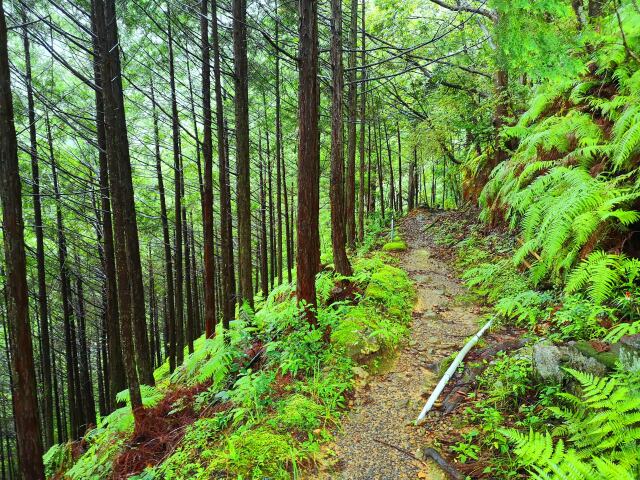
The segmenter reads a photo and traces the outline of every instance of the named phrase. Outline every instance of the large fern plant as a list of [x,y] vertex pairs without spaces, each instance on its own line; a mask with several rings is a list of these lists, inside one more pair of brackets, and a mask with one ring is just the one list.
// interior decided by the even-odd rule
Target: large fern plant
[[[640,216],[636,210],[640,188],[640,71],[638,63],[629,59],[627,48],[640,49],[640,12],[636,2],[622,1],[616,13],[602,19],[601,32],[584,40],[598,45],[585,60],[584,74],[573,79],[562,78],[540,85],[527,110],[515,125],[503,129],[501,135],[505,140],[516,139],[518,145],[509,158],[496,166],[480,197],[484,220],[506,219],[513,230],[521,232],[523,244],[515,256],[516,263],[525,260],[532,265],[532,279],[536,282],[546,279],[563,280],[579,260],[587,256],[605,238],[618,235],[640,220]],[[620,42],[621,24],[625,31],[627,46]]]
[[503,429],[502,433],[515,443],[515,452],[522,467],[531,473],[532,478],[560,480],[607,480],[611,479],[634,480],[640,475],[640,394],[631,384],[617,377],[600,378],[589,374],[572,370],[566,370],[581,384],[582,392],[579,396],[564,392],[560,394],[567,404],[567,408],[552,407],[552,411],[563,423],[552,432],[536,432],[532,430],[526,433],[511,429]]
[[594,251],[570,274],[565,290],[570,294],[586,290],[590,299],[597,303],[612,299],[624,289],[629,288],[640,278],[640,259],[628,258],[622,254],[611,254],[601,251]]

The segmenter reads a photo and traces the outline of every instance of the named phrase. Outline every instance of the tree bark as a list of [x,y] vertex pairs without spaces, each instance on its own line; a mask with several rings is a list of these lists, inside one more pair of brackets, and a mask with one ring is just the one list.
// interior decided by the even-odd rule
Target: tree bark
[[186,289],[185,293],[186,297],[186,313],[185,338],[189,354],[194,352],[193,344],[194,338],[194,321],[193,300],[191,282],[191,261],[189,231],[186,215],[186,209],[183,205],[183,231],[184,249],[185,271],[185,279]]
[[262,141],[261,136],[259,133],[258,144],[258,149],[260,161],[259,175],[260,189],[260,247],[259,251],[260,255],[260,278],[261,282],[260,285],[264,299],[267,298],[269,291],[269,284],[268,263],[267,252],[268,248],[267,239],[267,225],[266,227],[267,209],[266,192],[263,171],[265,165],[262,156]]
[[377,170],[378,181],[380,200],[380,206],[382,218],[384,223],[385,217],[385,203],[384,198],[383,175],[382,152],[382,133],[380,127],[380,120],[378,116],[377,123],[377,142],[376,148]]
[[[267,190],[269,219],[268,223],[269,227],[268,231],[269,239],[269,277],[270,287],[274,288],[274,280],[276,276],[276,266],[277,262],[276,255],[276,235],[274,227],[274,212],[273,195],[271,154],[270,143],[269,130],[267,127],[266,132],[266,146],[267,168],[267,183],[265,187]],[[263,99],[265,119],[265,124],[268,128],[267,108],[266,99],[263,92]]]
[[[148,344],[146,325],[146,313],[136,214],[123,94],[119,53],[119,43],[117,29],[115,0],[105,0],[104,5],[104,22],[107,40],[102,55],[103,91],[105,107],[105,126],[107,135],[107,156],[111,163],[117,163],[116,169],[110,174],[111,190],[114,206],[114,217],[118,217],[115,212],[119,210],[121,223],[115,218],[115,230],[122,228],[125,249],[120,253],[127,255],[120,260],[128,262],[127,271],[121,272],[130,288],[124,297],[130,297],[130,301],[124,299],[124,303],[131,308],[131,327],[135,344],[132,350],[136,358],[137,367],[141,381],[152,386],[154,381]],[[120,307],[121,320],[127,316]],[[112,150],[114,162],[109,158],[109,150]],[[124,335],[120,336],[124,343]],[[129,379],[130,389],[132,379]]]
[[168,46],[169,54],[169,75],[171,95],[172,115],[172,130],[174,173],[174,191],[175,241],[174,245],[175,265],[175,296],[174,300],[176,315],[175,335],[176,361],[177,367],[183,363],[184,355],[184,283],[182,250],[183,246],[182,203],[182,178],[180,136],[180,129],[176,94],[174,56],[171,15],[168,11],[167,18]]
[[384,132],[387,150],[388,162],[390,175],[389,184],[389,200],[390,208],[392,211],[392,217],[394,212],[396,209],[396,202],[395,187],[394,172],[392,158],[392,154],[390,144],[390,140],[386,121],[384,121]]
[[165,315],[165,324],[166,332],[165,339],[167,356],[169,360],[170,372],[174,372],[176,365],[175,306],[174,302],[175,298],[173,265],[171,247],[171,241],[169,227],[164,184],[162,170],[158,122],[158,118],[153,85],[153,81],[151,81],[151,95],[153,111],[153,121],[157,180],[160,203],[160,208],[164,248],[165,274],[167,287],[165,300],[167,309],[167,315]]
[[287,279],[288,283],[292,283],[292,274],[294,250],[293,245],[294,240],[293,239],[293,191],[291,191],[291,203],[289,199],[286,180],[287,178],[285,164],[283,155],[282,160],[282,174],[283,188],[284,206],[285,228],[285,238],[287,258],[286,257],[287,271]]
[[[104,118],[104,102],[102,93],[97,90],[95,94],[96,112],[96,126],[99,160],[102,233],[103,242],[104,260],[103,268],[105,277],[104,283],[105,295],[105,324],[107,340],[108,361],[106,361],[109,386],[106,397],[107,408],[109,412],[115,410],[115,395],[126,388],[125,370],[122,357],[122,350],[120,334],[114,244],[107,158]],[[92,1],[92,25],[94,53],[94,77],[97,85],[102,85],[100,50],[96,20],[96,12]]]
[[250,179],[249,138],[249,123],[248,72],[247,47],[246,10],[246,0],[232,0],[233,26],[232,30],[233,36],[235,103],[235,117],[237,185],[237,221],[238,243],[238,273],[240,281],[239,303],[247,302],[253,309],[253,299],[251,245],[251,202]]
[[358,223],[358,238],[361,243],[364,239],[365,187],[365,141],[366,111],[366,50],[365,9],[366,1],[362,0],[361,23],[361,64],[362,68],[361,77],[360,110],[359,165],[359,200]]
[[0,172],[0,197],[3,214],[2,222],[7,280],[7,308],[11,334],[11,366],[13,382],[13,403],[20,472],[24,479],[44,479],[44,469],[42,459],[43,449],[38,414],[37,388],[29,319],[28,314],[28,291],[26,271],[26,256],[24,244],[24,226],[22,214],[21,185],[19,171],[16,132],[14,122],[7,40],[7,30],[3,4],[3,0],[0,0]]
[[96,425],[96,418],[95,401],[93,391],[93,387],[90,375],[90,355],[87,344],[86,325],[86,316],[84,300],[84,289],[80,272],[76,276],[76,285],[77,307],[76,315],[78,328],[78,350],[80,391],[82,398],[82,402],[84,413],[84,424],[83,426],[85,430]]
[[230,183],[228,161],[221,81],[220,52],[217,19],[217,0],[212,0],[212,43],[214,58],[214,77],[216,100],[216,121],[219,173],[220,195],[220,222],[221,232],[220,237],[221,263],[220,267],[221,273],[221,289],[222,317],[223,329],[228,329],[230,321],[235,317],[236,292],[235,288],[232,231]]
[[319,216],[319,136],[318,124],[319,110],[318,52],[317,0],[299,0],[299,67],[298,122],[299,130],[298,163],[297,278],[297,300],[303,305],[308,322],[312,325],[317,325],[315,277],[319,270],[320,259]]
[[279,29],[278,0],[275,0],[275,15],[276,19],[275,26],[275,47],[274,51],[275,57],[275,86],[276,114],[276,206],[277,228],[277,261],[278,283],[280,286],[283,282],[283,241],[282,208],[282,190],[283,176],[282,172],[283,162],[282,134],[281,127],[281,105],[280,82],[280,60],[278,48],[279,48]]
[[26,13],[24,7],[22,11],[23,33],[23,43],[25,55],[25,78],[27,90],[27,95],[29,130],[34,218],[34,227],[36,238],[36,251],[38,294],[38,308],[40,324],[40,359],[42,374],[42,410],[44,441],[44,448],[48,449],[53,443],[53,417],[52,381],[49,322],[49,317],[47,295],[42,210],[40,194],[40,184],[39,163],[37,147],[36,122],[35,108],[33,94],[31,60]]
[[[143,293],[133,294],[133,290],[141,286],[136,282],[132,282],[132,278],[135,274],[132,268],[137,259],[139,273],[141,272],[131,170],[122,85],[119,45],[115,5],[115,0],[94,0],[96,13],[98,37],[100,41],[100,52],[105,118],[106,149],[109,171],[110,190],[113,204],[115,248],[122,351],[131,404],[137,426],[141,418],[142,404],[133,338],[133,323],[135,312],[133,304],[135,298],[139,298]],[[144,301],[140,307],[144,311]]]
[[[341,0],[331,0],[331,58],[332,80],[331,127],[331,171],[330,192],[331,214],[331,234],[334,265],[337,272],[342,275],[349,276],[353,273],[346,252],[345,214],[348,217],[352,214],[345,208],[345,198],[343,184],[344,180],[343,175],[344,162],[343,155],[343,120],[342,116],[343,86],[342,35],[342,9]],[[355,163],[355,137],[353,143],[353,154]],[[351,149],[352,145],[350,138],[349,143]]]
[[401,139],[401,135],[399,123],[397,125],[397,131],[398,153],[398,189],[397,206],[401,215],[403,212],[403,187],[402,183],[403,178],[402,169],[402,158]]
[[350,17],[348,66],[349,70],[348,79],[349,84],[348,95],[348,129],[347,167],[345,187],[345,202],[346,234],[347,244],[352,249],[355,245],[356,232],[355,217],[355,168],[356,146],[357,96],[356,68],[357,30],[358,8],[358,0],[351,0]]
[[[194,340],[202,334],[203,330],[201,309],[199,289],[198,278],[199,277],[196,258],[195,237],[195,233],[192,228],[190,237],[191,243],[191,263],[192,261],[191,270],[192,276],[191,280],[192,284],[194,318]],[[213,316],[215,319],[215,285],[212,281],[212,290],[211,294],[214,311]],[[190,221],[193,227],[193,220]],[[213,247],[213,237],[212,240],[211,238]]]
[[212,338],[215,330],[215,290],[214,286],[215,270],[215,264],[213,250],[214,245],[213,204],[213,181],[212,176],[213,160],[211,96],[209,31],[208,18],[208,0],[201,0],[201,13],[200,32],[201,36],[202,76],[203,130],[204,129],[202,148],[204,161],[203,184],[204,182],[202,207],[203,223],[204,264],[204,310],[205,332],[206,338]]

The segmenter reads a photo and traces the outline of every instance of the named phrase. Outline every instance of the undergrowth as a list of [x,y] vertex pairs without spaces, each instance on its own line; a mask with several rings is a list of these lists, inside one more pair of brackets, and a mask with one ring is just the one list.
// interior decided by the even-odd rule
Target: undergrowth
[[464,472],[473,472],[473,478],[518,478],[522,476],[544,479],[570,479],[639,478],[640,396],[638,375],[613,368],[604,378],[569,370],[566,375],[574,380],[562,385],[540,381],[532,361],[532,344],[543,338],[562,344],[568,341],[581,341],[598,353],[625,335],[640,332],[640,313],[638,301],[638,262],[623,255],[594,251],[567,271],[566,282],[540,282],[535,271],[536,257],[519,258],[519,243],[513,241],[508,230],[490,230],[469,216],[461,229],[459,216],[452,222],[442,221],[430,231],[437,243],[453,251],[456,264],[476,300],[487,305],[500,330],[522,329],[530,339],[529,346],[493,358],[479,378],[477,392],[470,395],[463,413],[457,421],[458,436],[448,450]]
[[[414,299],[414,289],[405,272],[393,265],[395,260],[381,252],[359,256],[353,263],[354,275],[347,279],[328,271],[320,273],[317,278],[319,328],[311,328],[296,304],[292,285],[286,284],[275,288],[266,299],[258,301],[255,313],[244,307],[225,336],[196,340],[194,353],[186,357],[183,365],[170,375],[166,363],[156,370],[157,387],[142,386],[142,395],[153,436],[135,432],[127,391],[118,394],[117,399],[123,406],[105,418],[77,444],[55,446],[44,456],[49,475],[72,479],[99,479],[126,474],[135,479],[279,479],[298,478],[301,470],[311,467],[320,455],[322,444],[330,440],[354,386],[354,368],[368,368],[374,358],[393,352],[406,334]],[[334,300],[335,290],[345,285],[352,285],[350,297]],[[372,235],[371,245],[378,244],[377,235]],[[330,343],[324,340],[330,331]]]

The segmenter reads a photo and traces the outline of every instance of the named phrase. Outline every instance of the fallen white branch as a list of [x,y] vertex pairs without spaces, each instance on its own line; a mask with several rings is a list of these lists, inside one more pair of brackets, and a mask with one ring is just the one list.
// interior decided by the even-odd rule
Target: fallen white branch
[[416,424],[420,423],[431,409],[449,381],[466,355],[482,336],[485,332],[493,323],[493,317],[470,339],[458,354],[437,385],[425,405],[417,419]]

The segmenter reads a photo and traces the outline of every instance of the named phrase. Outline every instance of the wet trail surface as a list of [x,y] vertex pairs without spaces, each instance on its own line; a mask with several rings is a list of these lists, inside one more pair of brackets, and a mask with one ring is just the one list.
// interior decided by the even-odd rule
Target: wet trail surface
[[397,355],[385,373],[367,378],[365,384],[357,388],[352,410],[347,417],[333,447],[338,459],[329,470],[319,477],[349,480],[436,479],[446,478],[436,465],[417,461],[410,453],[419,458],[423,447],[424,427],[413,427],[414,421],[438,380],[437,373],[441,361],[460,349],[467,338],[478,329],[478,310],[464,301],[465,289],[444,259],[439,257],[428,232],[428,227],[438,220],[438,216],[423,210],[415,212],[404,219],[399,227],[408,246],[408,250],[397,255],[401,265],[416,284],[417,296],[409,340]]

